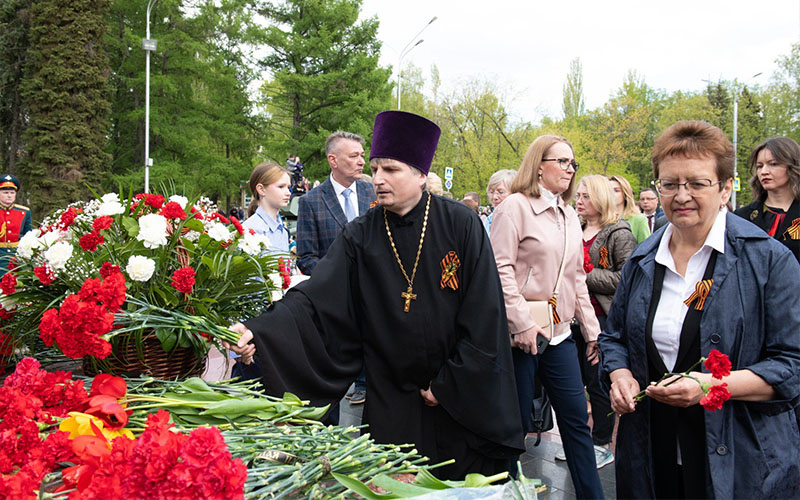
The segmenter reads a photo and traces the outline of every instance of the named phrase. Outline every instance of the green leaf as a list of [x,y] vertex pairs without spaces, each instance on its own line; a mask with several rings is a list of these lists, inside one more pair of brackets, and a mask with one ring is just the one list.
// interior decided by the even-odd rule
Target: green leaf
[[136,238],[139,232],[139,226],[137,221],[131,217],[123,216],[121,220],[123,226],[127,231],[130,238]]
[[205,381],[198,377],[192,377],[178,384],[178,388],[183,388],[192,392],[215,392],[211,387],[207,385]]
[[157,338],[161,343],[163,349],[168,352],[173,349],[177,341],[177,336],[172,330],[164,329],[156,329],[155,333]]
[[214,392],[181,393],[165,392],[162,397],[188,402],[186,403],[206,403],[210,404],[215,402],[233,399],[233,397],[222,393]]
[[303,402],[299,397],[294,394],[289,392],[285,392],[282,399],[283,399],[284,403],[290,404],[291,403],[296,403],[300,405],[304,404],[303,403]]
[[478,473],[467,474],[464,481],[464,487],[470,488],[471,487],[483,487],[493,483],[499,480],[504,479],[508,477],[508,472],[505,472],[488,477]]
[[391,493],[381,494],[376,493],[359,480],[346,475],[334,472],[332,475],[339,483],[355,493],[369,500],[394,499],[405,498]]
[[183,226],[197,232],[203,233],[205,229],[201,221],[197,219],[192,218],[188,220]]
[[179,415],[179,419],[184,421],[189,424],[200,426],[201,425],[209,425],[216,426],[225,424],[230,422],[225,419],[212,416],[200,415]]
[[422,487],[418,485],[405,483],[391,478],[384,474],[379,474],[372,479],[371,483],[379,487],[398,495],[403,498],[409,498],[429,493],[431,493],[430,489]]
[[439,490],[452,488],[454,487],[437,478],[426,468],[422,468],[416,475],[414,482],[417,485],[425,488]]
[[202,414],[207,415],[226,415],[232,418],[240,415],[247,414],[268,409],[275,406],[275,403],[264,399],[233,399],[210,404]]

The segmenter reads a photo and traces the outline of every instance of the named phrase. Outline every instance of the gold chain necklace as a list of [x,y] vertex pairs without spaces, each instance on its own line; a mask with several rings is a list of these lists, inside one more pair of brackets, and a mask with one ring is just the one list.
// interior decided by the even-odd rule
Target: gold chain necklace
[[411,300],[416,300],[417,296],[413,292],[413,283],[416,273],[426,232],[428,218],[431,200],[432,197],[429,192],[428,196],[417,253],[410,279],[406,272],[400,258],[399,254],[397,250],[390,230],[386,213],[387,209],[384,209],[384,218],[387,234],[395,257],[402,273],[408,283],[408,289],[400,295],[405,300],[404,307],[404,312],[409,312]]

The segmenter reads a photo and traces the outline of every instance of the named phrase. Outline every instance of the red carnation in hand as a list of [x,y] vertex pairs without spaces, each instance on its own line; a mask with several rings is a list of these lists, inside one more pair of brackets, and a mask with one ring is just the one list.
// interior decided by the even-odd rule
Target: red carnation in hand
[[176,219],[185,220],[187,216],[185,212],[178,202],[170,201],[164,207],[159,214],[168,219]]
[[732,366],[728,356],[715,349],[712,349],[709,354],[704,364],[709,371],[711,372],[713,377],[717,379],[721,379],[726,376],[730,375]]
[[114,265],[108,262],[104,262],[100,268],[99,273],[102,278],[106,278],[112,274],[118,273],[122,272],[120,266]]
[[176,270],[173,274],[171,284],[175,289],[187,295],[192,293],[192,288],[196,281],[195,278],[196,273],[192,267],[187,266]]
[[731,394],[727,389],[727,383],[723,383],[711,387],[707,395],[700,400],[700,404],[707,410],[714,411],[721,409],[725,401],[729,400],[731,398]]
[[39,279],[42,284],[47,285],[51,284],[55,280],[55,276],[50,268],[46,263],[41,266],[35,267],[33,271],[34,271],[35,276]]
[[593,265],[590,261],[589,248],[585,247],[584,248],[584,262],[583,267],[586,274],[590,273],[593,269]]
[[165,200],[164,196],[160,195],[151,194],[147,194],[145,200],[145,204],[152,207],[153,209],[158,210],[163,206]]
[[10,295],[16,292],[17,279],[13,274],[9,272],[4,275],[0,281],[0,291],[5,295]]
[[92,232],[81,237],[79,241],[80,246],[84,251],[88,251],[93,252],[97,250],[98,246],[104,243],[104,236],[100,234],[97,230]]
[[101,216],[94,220],[92,227],[96,231],[105,230],[110,228],[110,227],[113,222],[113,218],[110,216]]
[[233,216],[230,217],[231,221],[236,229],[240,235],[244,235],[244,229],[243,227],[237,218]]

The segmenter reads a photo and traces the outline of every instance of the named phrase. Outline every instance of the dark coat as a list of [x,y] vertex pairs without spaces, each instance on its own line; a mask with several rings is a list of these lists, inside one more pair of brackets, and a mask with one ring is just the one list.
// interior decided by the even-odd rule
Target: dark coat
[[[792,251],[798,261],[800,261],[800,239],[793,237],[798,235],[787,230],[798,220],[800,220],[800,200],[795,199],[788,209],[784,220],[777,229],[774,238],[782,243]],[[734,213],[752,222],[765,231],[769,231],[774,220],[774,216],[771,216],[764,208],[764,200],[756,200],[748,205],[740,208]]]
[[[607,314],[612,302],[613,296],[620,278],[622,268],[636,246],[637,241],[631,230],[630,225],[624,219],[603,228],[597,235],[589,251],[591,262],[594,268],[586,277],[586,283],[589,292],[594,295],[602,308]],[[608,254],[606,261],[607,266],[600,265],[601,261],[600,255],[602,247],[606,247]]]
[[[327,253],[328,249],[347,222],[345,215],[338,200],[334,189],[329,177],[322,184],[299,199],[297,230],[297,249],[298,257],[297,264],[300,271],[310,276],[318,261]],[[369,183],[357,179],[356,185],[359,213],[364,214],[376,198],[373,188]]]
[[[711,480],[707,486],[708,498],[800,498],[800,433],[792,408],[800,399],[800,289],[797,279],[800,267],[789,250],[755,226],[730,213],[727,217],[725,252],[718,256],[713,276],[714,282],[706,303],[700,326],[700,347],[702,357],[714,348],[729,356],[734,370],[749,369],[770,384],[778,394],[776,400],[764,402],[727,401],[719,412],[704,411],[706,434],[706,453]],[[652,295],[656,253],[665,229],[637,247],[624,268],[604,332],[600,336],[601,376],[607,385],[611,371],[622,368],[630,369],[642,389],[649,383],[645,333],[648,310]],[[653,477],[650,442],[649,398],[645,398],[633,413],[621,416],[616,447],[617,494],[621,498],[654,498]]]

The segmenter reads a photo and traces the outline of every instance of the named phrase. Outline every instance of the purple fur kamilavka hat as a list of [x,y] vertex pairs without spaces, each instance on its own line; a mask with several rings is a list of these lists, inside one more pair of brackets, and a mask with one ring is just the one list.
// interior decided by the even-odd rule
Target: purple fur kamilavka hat
[[441,133],[441,129],[433,122],[421,116],[406,112],[398,111],[386,111],[378,114],[375,119],[369,160],[376,158],[384,158],[393,159],[408,164],[428,175]]

